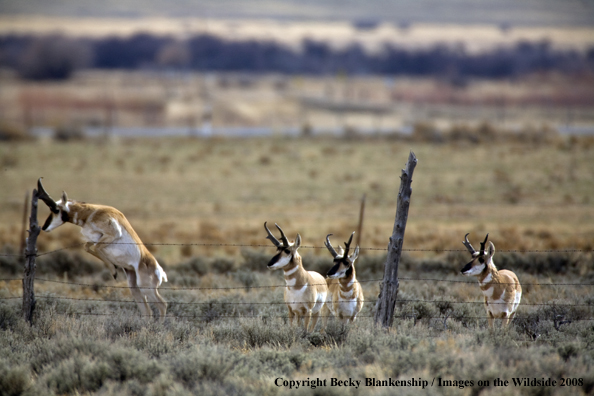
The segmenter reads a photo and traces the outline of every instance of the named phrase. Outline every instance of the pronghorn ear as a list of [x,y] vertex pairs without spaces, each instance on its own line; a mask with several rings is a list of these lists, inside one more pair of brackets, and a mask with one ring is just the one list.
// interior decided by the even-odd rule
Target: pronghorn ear
[[62,202],[65,204],[68,200],[68,199],[67,195],[65,191],[63,191],[62,196]]
[[301,244],[301,238],[300,234],[297,234],[297,235],[294,245],[295,250],[299,248]]
[[354,264],[355,260],[358,258],[359,252],[359,246],[357,245],[353,254],[349,257],[349,262],[350,260],[351,264]]
[[492,257],[494,255],[495,251],[495,247],[493,243],[491,242],[489,242],[488,255],[490,257]]

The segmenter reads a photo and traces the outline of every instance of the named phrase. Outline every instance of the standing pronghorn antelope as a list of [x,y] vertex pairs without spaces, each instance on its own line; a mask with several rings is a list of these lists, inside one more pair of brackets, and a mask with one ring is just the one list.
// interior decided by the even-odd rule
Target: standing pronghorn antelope
[[522,289],[517,276],[512,272],[508,270],[497,270],[493,260],[495,248],[492,242],[489,242],[489,249],[485,253],[485,245],[488,238],[488,233],[481,245],[480,253],[476,251],[469,242],[466,233],[464,244],[472,256],[472,261],[467,264],[462,268],[461,273],[467,276],[476,276],[485,299],[485,306],[488,316],[489,327],[493,327],[493,319],[502,319],[502,326],[506,327],[514,316],[521,299]]
[[[360,284],[356,278],[356,273],[354,265],[359,253],[359,246],[356,246],[354,253],[349,258],[348,254],[354,233],[354,231],[347,242],[345,242],[345,251],[339,245],[338,252],[332,247],[329,238],[332,234],[327,234],[325,245],[333,256],[333,267],[327,272],[328,281],[328,285],[330,296],[323,311],[330,311],[334,316],[339,318],[345,324],[355,321],[357,315],[362,309],[364,302],[364,298],[363,291]],[[328,315],[324,314],[325,320],[326,324]]]
[[268,234],[268,238],[277,248],[277,254],[268,262],[268,269],[272,270],[283,269],[286,286],[284,293],[284,299],[288,309],[291,324],[292,326],[296,317],[298,323],[304,318],[304,330],[309,331],[310,318],[312,318],[311,332],[314,330],[327,295],[328,289],[325,278],[320,274],[314,271],[307,271],[303,268],[302,259],[297,251],[301,244],[301,238],[298,233],[294,243],[290,243],[281,228],[275,224],[281,234],[282,243],[278,241],[267,227],[267,223],[265,221],[264,226]]
[[143,316],[152,316],[152,311],[148,303],[149,301],[156,304],[161,319],[165,317],[167,305],[156,289],[163,281],[167,282],[167,277],[165,272],[151,253],[146,248],[128,221],[122,213],[113,207],[91,204],[69,200],[64,191],[60,201],[54,201],[41,185],[41,177],[38,181],[39,198],[50,208],[51,212],[42,228],[45,232],[49,232],[67,222],[80,226],[83,237],[86,242],[84,247],[86,251],[104,262],[110,269],[115,279],[117,272],[117,267],[121,267],[126,272],[129,288]]

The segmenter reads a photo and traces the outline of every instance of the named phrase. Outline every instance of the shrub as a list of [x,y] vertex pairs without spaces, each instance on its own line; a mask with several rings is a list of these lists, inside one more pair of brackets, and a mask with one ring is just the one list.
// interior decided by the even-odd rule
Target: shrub
[[251,249],[241,249],[241,255],[244,261],[241,267],[246,270],[257,271],[265,271],[267,268],[267,264],[270,260],[272,256],[263,252]]
[[11,365],[1,360],[0,361],[0,396],[15,396],[24,394],[32,385],[31,377],[26,367],[21,366],[11,367]]
[[81,41],[78,41],[57,35],[51,35],[31,40],[21,59],[21,64],[19,70],[21,77],[32,80],[62,80],[70,78],[74,71],[88,64],[91,56],[89,48]]
[[17,313],[17,306],[10,306],[7,304],[2,304],[0,307],[0,330],[14,329],[18,322],[21,318]]
[[171,362],[170,370],[175,380],[181,382],[186,388],[191,389],[202,381],[209,381],[221,383],[225,380],[229,373],[237,364],[243,360],[237,352],[214,346],[203,346],[199,349],[195,349],[185,352],[180,355],[175,357]]
[[52,254],[39,257],[36,268],[37,274],[42,275],[52,274],[53,275],[62,276],[66,273],[71,278],[89,275],[100,272],[102,268],[101,264],[84,259],[82,255],[69,253],[64,251],[58,251]]
[[21,141],[30,140],[33,138],[26,129],[13,125],[2,122],[0,122],[0,141]]
[[23,270],[23,262],[21,257],[17,255],[17,253],[15,249],[8,245],[1,250],[0,251],[0,273],[10,275],[22,274]]
[[61,142],[65,142],[73,140],[80,140],[84,139],[85,135],[83,130],[81,127],[72,125],[62,125],[64,126],[59,126],[54,129],[54,133],[53,138],[57,141]]

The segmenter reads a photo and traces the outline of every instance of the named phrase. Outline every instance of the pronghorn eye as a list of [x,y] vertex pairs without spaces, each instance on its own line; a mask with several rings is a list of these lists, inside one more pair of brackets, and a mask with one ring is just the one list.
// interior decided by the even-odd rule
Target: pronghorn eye
[[288,249],[284,249],[284,253],[289,254],[290,252],[290,250]]
[[478,259],[481,264],[484,264],[485,261],[484,258],[481,257]]

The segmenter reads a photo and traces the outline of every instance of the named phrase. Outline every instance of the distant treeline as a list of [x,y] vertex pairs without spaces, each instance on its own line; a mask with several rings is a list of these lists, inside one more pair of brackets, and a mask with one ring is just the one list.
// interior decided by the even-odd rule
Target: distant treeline
[[370,53],[357,43],[342,49],[336,49],[323,42],[305,40],[300,51],[272,41],[230,41],[211,35],[199,35],[183,41],[177,39],[146,34],[138,34],[128,38],[114,37],[95,39],[74,39],[56,35],[50,36],[23,36],[11,35],[0,37],[0,67],[15,69],[24,79],[66,79],[79,68],[116,69],[169,69],[202,71],[271,72],[290,74],[375,74],[443,77],[462,81],[467,77],[496,78],[507,78],[535,72],[554,71],[565,73],[594,72],[594,46],[585,52],[555,49],[547,42],[520,42],[510,47],[498,48],[479,54],[471,54],[462,47],[438,44],[426,49],[408,49],[386,44],[381,51]]

